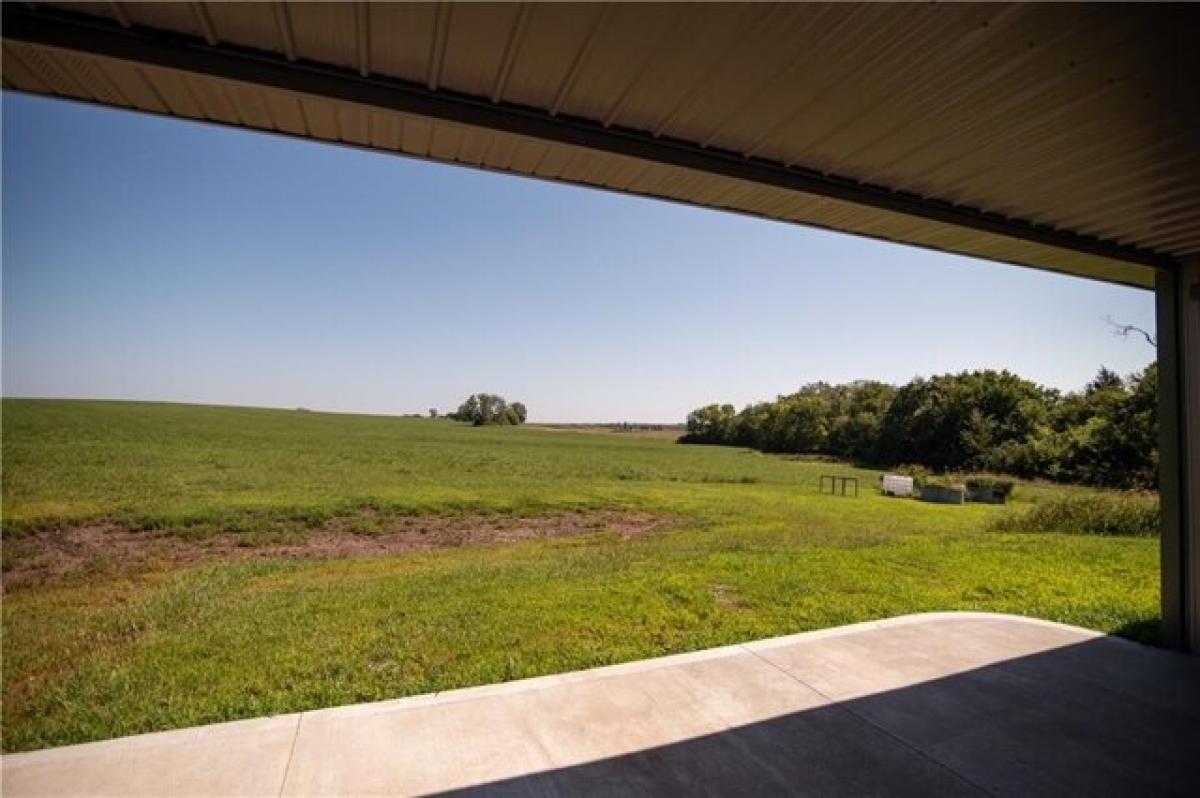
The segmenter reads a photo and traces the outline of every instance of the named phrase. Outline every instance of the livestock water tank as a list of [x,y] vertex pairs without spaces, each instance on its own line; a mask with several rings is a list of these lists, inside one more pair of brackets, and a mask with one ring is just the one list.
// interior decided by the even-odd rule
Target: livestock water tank
[[921,489],[920,498],[923,501],[946,504],[964,504],[966,495],[966,487],[958,485],[951,486],[931,485],[923,485]]

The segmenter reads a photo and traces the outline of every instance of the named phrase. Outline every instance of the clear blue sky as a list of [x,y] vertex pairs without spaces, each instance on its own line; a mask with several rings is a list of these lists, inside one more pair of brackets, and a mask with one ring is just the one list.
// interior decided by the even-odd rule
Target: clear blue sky
[[1142,368],[1154,354],[1144,342],[1116,338],[1100,319],[1106,313],[1153,330],[1152,293],[700,209],[259,134],[7,94],[3,98],[3,394],[144,399],[390,413],[451,409],[470,392],[489,391],[525,401],[537,421],[681,421],[690,408],[716,400],[743,404],[793,390],[807,381],[870,378],[901,382],[918,375],[973,368],[1006,368],[1063,390],[1081,387],[1102,364],[1123,373]]

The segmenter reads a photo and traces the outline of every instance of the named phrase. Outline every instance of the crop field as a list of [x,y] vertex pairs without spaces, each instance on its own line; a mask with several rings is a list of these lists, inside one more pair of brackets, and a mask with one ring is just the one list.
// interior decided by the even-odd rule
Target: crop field
[[[729,447],[684,446],[656,437],[522,427],[474,428],[449,421],[162,404],[11,399],[3,401],[3,745],[17,751],[212,722],[415,694],[602,665],[913,612],[956,609],[1021,613],[1138,637],[1154,637],[1158,610],[1158,541],[1147,537],[1009,531],[997,521],[1063,495],[1088,496],[1087,489],[1021,483],[1009,506],[944,506],[879,496],[877,473],[838,463],[783,458]],[[858,475],[863,488],[859,498],[819,495],[819,474]]]

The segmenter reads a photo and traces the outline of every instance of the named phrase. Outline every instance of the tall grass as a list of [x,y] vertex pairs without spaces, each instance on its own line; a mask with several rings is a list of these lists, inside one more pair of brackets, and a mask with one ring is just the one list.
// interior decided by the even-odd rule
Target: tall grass
[[1128,494],[1096,494],[1088,496],[1064,497],[1038,503],[1027,511],[1001,516],[991,522],[992,531],[1015,533],[1043,533],[1149,537],[1159,535],[1159,502],[1155,495],[1132,493]]

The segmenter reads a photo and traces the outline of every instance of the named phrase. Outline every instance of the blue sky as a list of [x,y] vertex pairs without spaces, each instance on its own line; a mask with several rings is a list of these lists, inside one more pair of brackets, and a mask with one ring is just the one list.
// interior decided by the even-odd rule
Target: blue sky
[[1145,342],[1115,337],[1101,319],[1106,313],[1153,330],[1152,293],[684,206],[330,146],[5,93],[3,100],[3,393],[8,396],[102,397],[396,413],[452,408],[469,393],[486,390],[524,401],[537,421],[681,421],[691,408],[717,400],[743,405],[813,382],[873,378],[902,383],[913,376],[974,368],[1006,368],[1059,389],[1080,388],[1102,364],[1123,373],[1142,368],[1154,355]]

